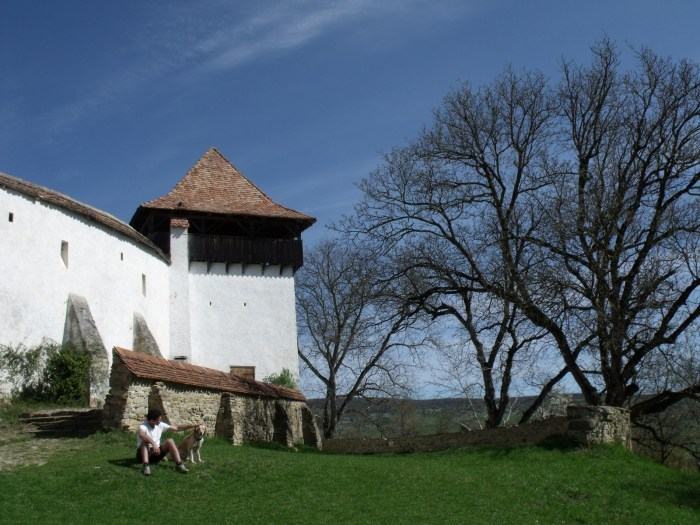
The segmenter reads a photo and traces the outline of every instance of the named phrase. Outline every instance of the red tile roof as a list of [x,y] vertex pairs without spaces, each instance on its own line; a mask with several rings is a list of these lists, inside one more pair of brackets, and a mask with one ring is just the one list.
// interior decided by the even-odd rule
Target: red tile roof
[[175,186],[166,195],[141,204],[142,208],[212,213],[298,220],[309,225],[315,223],[315,218],[276,203],[249,180],[215,148],[210,148]]
[[298,391],[282,387],[248,379],[217,370],[194,365],[178,361],[173,361],[116,347],[113,350],[113,362],[118,358],[134,376],[143,379],[167,382],[219,391],[272,398],[281,398],[300,401],[306,400],[302,393]]
[[168,257],[152,242],[133,228],[110,214],[73,199],[61,193],[55,191],[0,172],[0,186],[24,195],[31,198],[76,214],[126,237],[141,245],[168,263]]

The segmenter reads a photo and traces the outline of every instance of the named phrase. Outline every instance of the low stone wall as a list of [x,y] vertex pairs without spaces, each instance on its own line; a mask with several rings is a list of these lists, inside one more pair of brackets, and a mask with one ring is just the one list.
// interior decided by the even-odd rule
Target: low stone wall
[[305,403],[298,401],[268,399],[224,393],[221,397],[221,404],[216,425],[216,434],[231,441],[235,446],[247,442],[275,442],[288,446],[303,444],[320,448],[321,442],[320,435],[310,410]]
[[628,410],[623,408],[605,406],[571,405],[567,407],[567,417],[569,421],[567,435],[574,441],[587,446],[600,444],[619,443],[631,450],[631,434],[630,415]]
[[104,406],[103,425],[108,428],[117,428],[127,431],[135,431],[143,420],[148,410],[149,396],[152,386],[152,382],[135,379],[126,369],[113,369],[110,378],[110,392],[106,397]]
[[150,408],[157,408],[161,410],[167,422],[181,425],[195,424],[203,422],[212,430],[215,426],[220,406],[221,393],[216,391],[192,388],[179,385],[174,385],[161,382],[155,382],[150,389],[148,396],[148,404]]
[[427,452],[470,446],[513,446],[532,445],[540,443],[551,436],[564,434],[567,429],[567,417],[555,417],[542,421],[518,426],[479,430],[459,433],[450,433],[421,436],[384,439],[334,439],[326,440],[323,444],[323,452],[364,454],[385,453]]

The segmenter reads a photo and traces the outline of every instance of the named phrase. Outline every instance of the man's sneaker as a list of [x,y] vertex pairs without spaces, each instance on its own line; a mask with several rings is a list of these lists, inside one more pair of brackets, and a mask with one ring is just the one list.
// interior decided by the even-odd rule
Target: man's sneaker
[[176,466],[176,470],[181,473],[187,473],[188,471],[188,470],[184,464],[185,463],[181,463]]
[[150,466],[147,464],[143,466],[143,474],[146,476],[150,476],[151,474]]

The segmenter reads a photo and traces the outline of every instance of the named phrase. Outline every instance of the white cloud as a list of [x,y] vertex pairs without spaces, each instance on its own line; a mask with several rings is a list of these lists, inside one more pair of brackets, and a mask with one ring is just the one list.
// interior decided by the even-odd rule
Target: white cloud
[[366,14],[366,2],[356,1],[336,5],[325,4],[312,8],[286,5],[267,12],[240,27],[228,31],[224,30],[207,42],[205,47],[211,49],[212,55],[206,63],[213,69],[227,69],[239,66],[245,62],[275,51],[292,49],[300,46],[322,34],[334,25],[342,21],[347,21]]

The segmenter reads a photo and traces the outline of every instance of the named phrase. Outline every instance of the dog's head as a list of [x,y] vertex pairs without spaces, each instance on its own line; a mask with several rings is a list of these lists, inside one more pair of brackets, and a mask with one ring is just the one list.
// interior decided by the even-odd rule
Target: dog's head
[[193,431],[194,436],[197,440],[202,439],[206,434],[207,430],[206,425],[202,423],[203,424],[197,424],[194,429],[194,433]]

